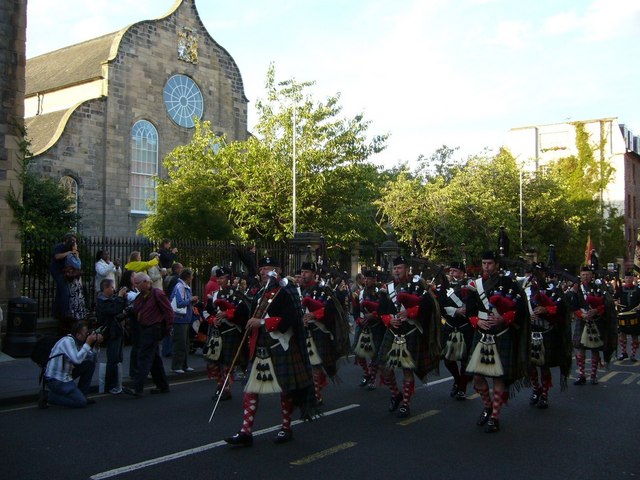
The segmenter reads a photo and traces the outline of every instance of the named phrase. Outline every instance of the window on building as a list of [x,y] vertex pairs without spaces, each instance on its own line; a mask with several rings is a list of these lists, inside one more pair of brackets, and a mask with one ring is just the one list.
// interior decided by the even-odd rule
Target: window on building
[[149,122],[145,120],[140,120],[133,125],[131,133],[131,171],[130,190],[131,212],[145,214],[150,213],[150,208],[148,202],[156,199],[156,186],[155,177],[158,171],[158,136],[156,128]]
[[634,194],[633,199],[633,217],[634,219],[638,218],[636,216],[637,209],[636,208],[636,197]]
[[634,162],[632,160],[632,184],[635,185],[636,183],[636,166]]
[[[67,211],[72,212],[78,214],[78,183],[73,177],[69,176],[63,176],[60,180],[60,184],[63,189],[66,193],[67,197],[69,200],[69,206]],[[77,230],[77,223],[76,228]]]
[[627,194],[626,211],[627,216],[630,218],[631,216],[631,195],[629,194]]

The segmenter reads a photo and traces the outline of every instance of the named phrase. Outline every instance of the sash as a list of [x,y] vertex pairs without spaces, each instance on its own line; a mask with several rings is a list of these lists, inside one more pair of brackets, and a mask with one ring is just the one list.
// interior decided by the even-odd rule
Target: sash
[[390,299],[396,307],[397,311],[400,312],[405,310],[405,308],[402,304],[398,304],[397,301],[397,291],[396,293],[394,282],[392,281],[387,284],[387,289],[389,296]]
[[462,302],[456,294],[453,288],[449,288],[448,290],[447,288],[447,297],[452,300],[457,307],[460,308],[464,305]]
[[490,305],[487,297],[485,293],[483,282],[482,278],[479,278],[476,282],[476,288],[480,299],[484,306],[486,310],[485,312],[479,311],[478,316],[480,319],[487,320],[490,309]]

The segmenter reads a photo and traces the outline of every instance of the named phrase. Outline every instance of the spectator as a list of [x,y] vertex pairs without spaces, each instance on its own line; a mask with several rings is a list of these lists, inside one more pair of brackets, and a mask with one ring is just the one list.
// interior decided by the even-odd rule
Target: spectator
[[[38,404],[39,408],[47,408],[48,404],[78,408],[95,403],[95,400],[87,398],[95,368],[96,356],[92,348],[93,344],[102,342],[102,336],[94,332],[90,333],[85,322],[81,321],[75,323],[72,328],[72,334],[62,337],[53,347],[44,377],[49,392],[43,391]],[[79,377],[78,385],[73,381]]]
[[186,268],[181,273],[178,281],[170,297],[175,316],[174,318],[173,335],[172,371],[181,374],[195,369],[188,366],[189,338],[189,329],[193,319],[193,304],[198,303],[198,297],[192,295],[191,284],[193,277],[193,273],[191,269]]
[[152,267],[159,264],[158,257],[145,262],[141,260],[141,253],[138,251],[133,251],[130,255],[129,262],[125,265],[125,269],[135,272],[146,272]]
[[[63,269],[63,278],[68,282],[69,300],[69,316],[67,320],[71,321],[70,325],[65,325],[64,328],[60,328],[60,333],[65,334],[70,331],[70,327],[74,322],[86,319],[87,311],[84,293],[81,278],[82,273],[81,268],[81,262],[76,239],[71,241],[71,248],[70,253],[65,258],[65,265]],[[63,326],[62,322],[59,326]]]
[[152,394],[169,392],[169,386],[161,357],[159,353],[159,342],[173,325],[173,310],[166,296],[162,290],[153,288],[149,277],[146,273],[140,272],[134,276],[134,283],[140,292],[133,304],[133,310],[139,321],[140,327],[140,343],[137,360],[138,368],[134,383],[134,396],[141,398],[145,380],[150,372],[156,387],[151,390]]
[[52,252],[49,270],[54,280],[55,286],[55,294],[52,312],[52,316],[58,320],[60,334],[64,335],[68,329],[67,325],[71,316],[70,312],[69,291],[69,284],[62,273],[68,256],[72,254],[72,246],[76,239],[75,233],[66,233],[61,242],[55,245]]
[[123,343],[126,313],[125,309],[127,305],[127,288],[123,286],[115,296],[115,282],[111,279],[106,278],[101,281],[101,291],[97,297],[96,302],[96,313],[98,324],[104,326],[104,335],[107,340],[107,362],[105,378],[105,390],[112,394],[119,394],[123,392],[121,384],[121,379],[118,374],[118,364],[123,362]]
[[[163,289],[163,277],[166,276],[167,271],[165,267],[161,269],[159,265],[152,265],[147,271],[147,272],[151,279],[153,287]],[[159,254],[156,252],[150,252],[150,260],[152,260],[159,257]]]
[[122,273],[120,266],[120,260],[116,259],[113,263],[110,259],[110,254],[108,250],[99,250],[96,254],[95,273],[96,271],[95,280],[95,290],[97,293],[101,292],[101,283],[103,279],[110,279],[116,284]]
[[168,298],[172,294],[173,290],[179,279],[179,277],[184,268],[181,263],[175,262],[171,267],[171,273],[165,277],[164,283],[164,290]]
[[133,278],[134,272],[126,269],[122,277],[121,289],[123,287],[128,289],[127,298],[127,318],[129,325],[129,329],[131,341],[130,359],[129,366],[129,377],[134,380],[138,371],[137,362],[138,353],[140,342],[140,329],[137,318],[133,311],[132,305],[139,293],[133,282]]
[[158,251],[159,257],[160,268],[170,269],[174,263],[178,249],[172,246],[171,240],[167,239],[163,239],[160,247]]

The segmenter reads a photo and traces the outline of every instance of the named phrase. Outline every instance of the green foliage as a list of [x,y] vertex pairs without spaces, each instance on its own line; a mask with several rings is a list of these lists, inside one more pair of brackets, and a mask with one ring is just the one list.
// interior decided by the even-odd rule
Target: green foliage
[[[454,150],[444,146],[439,149],[427,160],[421,157],[422,162],[414,174],[406,168],[384,189],[384,200],[377,203],[383,220],[391,223],[399,240],[415,246],[419,254],[442,262],[459,259],[462,254],[462,243],[469,260],[477,260],[484,249],[496,249],[500,225],[504,225],[511,239],[511,257],[515,257],[532,248],[538,250],[540,259],[545,259],[549,243],[555,244],[557,256],[561,263],[578,265],[582,260],[588,231],[592,231],[592,237],[602,245],[601,258],[609,262],[621,253],[623,220],[614,210],[602,219],[598,197],[599,189],[610,181],[613,171],[609,165],[600,165],[593,155],[599,149],[589,145],[586,133],[578,126],[578,155],[560,161],[536,172],[521,172],[509,151],[502,150],[495,156],[481,155],[472,156],[464,163],[451,161]],[[520,243],[520,186],[522,180],[522,250]],[[430,163],[428,170],[425,161]]]
[[29,149],[29,142],[25,138],[20,145],[20,150],[22,157],[19,167],[18,177],[20,188],[16,190],[12,186],[7,194],[6,200],[13,212],[15,220],[21,229],[19,234],[22,239],[35,233],[44,238],[58,239],[67,232],[74,230],[79,218],[76,212],[71,211],[72,202],[63,186],[49,178],[42,177],[29,169],[29,160],[31,156]]
[[[289,80],[276,85],[273,65],[267,74],[266,99],[257,101],[258,123],[252,136],[247,141],[227,143],[213,134],[208,123],[197,124],[191,144],[174,149],[164,161],[170,178],[159,181],[157,212],[142,223],[140,232],[151,238],[172,237],[174,231],[201,239],[222,239],[226,238],[281,240],[293,237],[293,141],[295,108],[296,162],[296,231],[322,231],[329,245],[347,247],[354,241],[372,238],[380,233],[375,220],[376,210],[374,201],[379,198],[383,182],[389,177],[367,161],[369,157],[385,148],[387,135],[367,137],[368,123],[361,114],[351,118],[340,118],[339,94],[317,103],[305,90],[313,83]],[[216,153],[210,146],[214,144],[223,145]]]

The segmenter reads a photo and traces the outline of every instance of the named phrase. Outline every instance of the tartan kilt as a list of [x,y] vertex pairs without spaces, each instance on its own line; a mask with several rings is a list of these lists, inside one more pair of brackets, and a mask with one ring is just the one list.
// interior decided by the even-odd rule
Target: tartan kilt
[[311,325],[306,329],[310,332],[313,339],[324,368],[330,376],[335,375],[336,369],[337,356],[334,342],[331,338],[330,334],[322,331],[316,327]]
[[[603,351],[606,344],[606,340],[600,347],[594,349],[585,347],[581,342],[582,334],[586,323],[583,319],[573,315],[573,322],[572,341],[574,348],[579,349],[583,349],[597,351]],[[605,328],[606,326],[604,320],[599,317],[594,321],[597,327],[604,342]]]
[[472,347],[474,335],[474,330],[471,325],[471,324],[465,321],[458,325],[451,323],[448,318],[447,321],[442,327],[441,338],[441,346],[443,358],[446,351],[447,343],[449,339],[449,335],[454,332],[456,328],[463,336],[464,341],[466,345],[466,354],[462,361],[466,362],[469,358],[472,352]]
[[[270,356],[274,369],[274,373],[283,392],[291,392],[295,390],[303,390],[313,385],[313,379],[310,365],[306,356],[306,352],[301,351],[301,344],[296,338],[295,333],[291,338],[289,342],[288,349],[285,351],[278,341],[274,339],[267,333],[261,329],[259,338],[257,343],[257,347],[265,347],[270,352]],[[252,370],[254,359],[252,359],[247,368],[248,373]],[[249,377],[246,377],[245,384]]]
[[[563,365],[565,360],[565,350],[562,332],[558,326],[554,326],[547,331],[542,331],[544,350],[544,359],[545,361],[543,367],[551,368]],[[532,327],[532,332],[536,332],[539,331]]]
[[295,341],[295,337],[292,337],[289,343],[289,347],[286,352],[278,342],[273,343],[270,349],[272,361],[274,365],[275,374],[281,387],[284,392],[295,390],[303,389],[313,384],[313,381],[310,366],[303,356],[298,342]]
[[[514,339],[510,328],[508,328],[500,335],[495,335],[494,337],[499,358],[503,368],[504,375],[494,378],[502,378],[508,384],[516,380],[515,376],[514,353]],[[474,332],[472,348],[469,355],[472,355],[482,336],[482,332],[477,330]],[[476,373],[468,368],[467,366],[467,373],[472,374]],[[484,376],[484,374],[478,374]]]
[[[217,363],[224,366],[230,366],[241,344],[243,334],[235,328],[229,328],[226,330],[220,330],[222,341],[222,347],[220,357]],[[238,357],[237,364],[242,366],[245,362],[245,349],[242,349]]]
[[[373,357],[374,361],[377,357],[385,336],[386,328],[382,322],[378,321],[373,324],[369,323],[369,328],[371,332],[371,336],[376,350]],[[362,332],[362,327],[356,324],[354,335],[354,340],[352,345],[352,349],[355,349],[359,341],[360,336]]]

